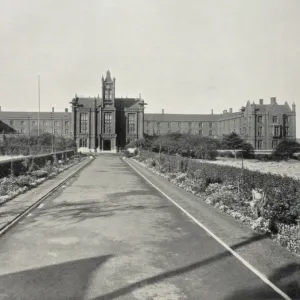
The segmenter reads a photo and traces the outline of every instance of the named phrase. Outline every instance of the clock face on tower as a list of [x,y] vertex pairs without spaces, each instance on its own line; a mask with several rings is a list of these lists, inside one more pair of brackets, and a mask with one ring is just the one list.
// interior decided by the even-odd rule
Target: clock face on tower
[[110,85],[106,85],[106,89],[110,89]]

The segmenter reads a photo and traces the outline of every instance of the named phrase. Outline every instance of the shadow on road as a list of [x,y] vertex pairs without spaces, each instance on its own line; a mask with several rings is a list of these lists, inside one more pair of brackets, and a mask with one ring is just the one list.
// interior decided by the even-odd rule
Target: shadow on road
[[89,258],[52,265],[43,267],[0,276],[0,300],[40,300],[44,299],[55,300],[69,299],[76,300],[80,300],[84,299],[87,288],[88,289],[90,282],[93,277],[93,272],[106,262],[113,256],[109,255]]
[[[274,272],[268,279],[293,299],[300,299],[300,265],[295,263],[296,264],[289,264],[285,266],[274,271]],[[226,300],[237,300],[244,299],[242,300],[263,299],[274,299],[274,297],[270,294],[265,295],[264,291],[265,289],[263,285],[262,287],[254,290],[250,289],[245,289],[234,292],[234,294],[223,299]]]
[[[154,210],[165,209],[169,207],[168,205],[135,205],[127,203],[106,201],[100,203],[96,201],[98,199],[93,199],[89,201],[75,202],[64,202],[60,204],[53,205],[39,210],[39,214],[36,216],[32,216],[28,225],[33,226],[35,222],[39,222],[39,227],[42,228],[43,224],[39,220],[42,218],[51,218],[55,219],[57,226],[63,226],[59,221],[70,223],[70,224],[84,221],[88,219],[107,217],[113,216],[119,212],[129,211],[144,210]],[[27,230],[27,226],[23,226],[18,228],[18,230]]]
[[[135,290],[149,285],[154,284],[169,278],[175,277],[181,274],[189,272],[205,265],[213,263],[226,257],[232,255],[227,251],[220,254],[202,261],[169,271],[142,280],[121,288],[109,293],[97,297],[90,300],[107,300],[116,299],[123,295],[129,294]],[[287,293],[294,297],[298,297],[300,289],[298,278],[296,280],[288,277],[294,275],[299,269],[299,265],[295,265],[291,266],[287,266],[276,271],[269,279],[275,284],[280,283],[281,279],[288,278],[289,282],[285,285],[281,284],[281,288]],[[279,295],[268,286],[261,281],[261,286],[256,289],[248,290],[238,291],[232,296],[226,297],[224,294],[224,299],[237,299],[257,300],[262,299],[283,299]],[[232,248],[236,249],[259,240],[267,238],[264,236],[256,235],[245,241],[233,245]],[[293,291],[289,289],[293,287]]]
[[[35,300],[46,299],[57,300],[66,299],[81,300],[86,299],[85,297],[92,279],[94,272],[113,256],[107,255],[63,263],[1,276],[0,279],[0,299],[7,300]],[[105,300],[116,299],[122,296],[132,293],[133,291],[194,270],[202,267],[208,264],[214,263],[231,255],[227,250],[218,255],[206,259],[202,261],[168,271],[162,273],[139,281],[117,289],[113,291],[89,300]],[[291,264],[277,270],[269,277],[271,281],[294,299],[298,299],[300,294],[299,279],[300,264]],[[261,281],[261,285],[245,290],[239,290],[228,296],[224,295],[223,299],[229,300],[252,299],[282,299],[277,293]],[[231,247],[236,249],[265,238],[267,237],[256,235],[251,238],[236,244]],[[214,284],[212,281],[212,289]]]

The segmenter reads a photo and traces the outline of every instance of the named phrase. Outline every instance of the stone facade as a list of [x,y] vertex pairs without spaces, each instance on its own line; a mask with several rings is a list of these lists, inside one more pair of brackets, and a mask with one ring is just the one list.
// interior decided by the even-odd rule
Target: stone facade
[[112,79],[109,71],[107,71],[106,78],[102,78],[102,97],[93,98],[79,97],[76,95],[72,102],[72,115],[73,137],[77,144],[79,149],[83,151],[108,151],[115,152],[119,148],[123,148],[129,141],[142,138],[144,130],[143,126],[144,122],[144,100],[137,98],[116,98],[115,95],[116,82],[115,78]]
[[108,70],[105,80],[102,76],[102,95],[95,98],[75,96],[72,100],[72,113],[67,109],[63,112],[41,112],[38,116],[38,112],[14,112],[2,111],[0,106],[0,120],[3,124],[2,130],[7,132],[11,129],[25,135],[36,135],[39,120],[40,133],[47,132],[60,136],[74,138],[79,148],[83,151],[111,151],[115,152],[117,148],[123,148],[128,142],[140,138],[145,134],[151,136],[177,132],[194,134],[216,138],[220,138],[225,134],[236,132],[245,140],[252,144],[255,149],[262,150],[269,150],[274,149],[282,138],[296,139],[296,107],[294,103],[291,109],[287,101],[282,105],[277,103],[275,96],[270,99],[270,103],[265,104],[261,98],[257,104],[249,102],[237,112],[224,110],[222,114],[197,114],[165,114],[163,110],[161,114],[144,114],[145,101],[140,98],[115,98],[116,82]]
[[254,149],[263,150],[269,150],[274,149],[282,138],[296,139],[296,107],[293,103],[292,110],[286,101],[284,105],[278,104],[275,97],[272,97],[269,104],[264,104],[263,99],[260,99],[258,104],[247,102],[246,106],[241,108],[239,112],[233,112],[232,109],[224,110],[222,115],[213,113],[204,115],[196,115],[191,114],[187,115],[181,114],[165,114],[163,110],[161,114],[145,114],[145,134],[152,136],[176,132],[196,134],[203,136],[209,136],[215,138],[222,138],[223,134],[227,134],[234,132],[240,135],[243,139],[252,144]]
[[71,123],[72,119],[72,113],[68,112],[68,110],[66,107],[65,112],[55,112],[53,107],[51,112],[40,112],[40,115],[36,112],[5,111],[0,111],[0,120],[7,126],[0,130],[6,133],[15,132],[29,136],[38,135],[38,122],[39,124],[39,130],[40,134],[48,132],[57,136],[62,136],[67,138],[71,138],[73,136]]

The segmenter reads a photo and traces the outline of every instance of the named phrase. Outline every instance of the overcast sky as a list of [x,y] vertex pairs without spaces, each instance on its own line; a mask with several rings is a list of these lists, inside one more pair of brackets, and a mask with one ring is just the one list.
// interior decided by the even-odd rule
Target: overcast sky
[[[0,86],[2,110],[38,110],[37,83],[37,74],[41,75],[41,110],[50,111],[53,105],[56,111],[69,107],[69,103],[75,94],[94,97],[101,93],[101,77],[109,68],[116,79],[116,96],[137,97],[140,93],[147,103],[147,112],[160,112],[164,108],[166,113],[210,113],[212,108],[216,114],[230,108],[236,111],[248,100],[258,102],[259,97],[269,104],[270,97],[275,96],[279,103],[296,103],[298,117],[300,113],[300,0],[104,0],[0,0]],[[297,123],[297,136],[300,137],[300,121]]]

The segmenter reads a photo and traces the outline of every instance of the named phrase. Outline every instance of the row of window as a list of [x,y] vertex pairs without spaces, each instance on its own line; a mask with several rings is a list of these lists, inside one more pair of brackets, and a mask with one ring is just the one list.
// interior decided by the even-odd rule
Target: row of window
[[[60,134],[60,130],[56,129],[54,129],[53,133],[56,135]],[[64,134],[65,132],[65,136],[69,136],[70,132],[69,129],[65,129]],[[41,131],[42,132],[51,132],[46,129],[46,128],[42,128]],[[21,128],[20,131],[20,133],[24,133],[27,131],[23,128]],[[33,130],[31,131],[33,132],[35,131],[37,134],[37,129]]]
[[[156,132],[157,135],[160,135],[161,134],[161,130],[159,128]],[[201,136],[203,136],[203,130],[199,130],[198,134]],[[213,131],[211,130],[209,130],[209,136],[213,136]],[[149,136],[151,132],[149,129],[148,130],[147,128],[146,132]],[[172,132],[170,129],[166,132],[169,134]],[[190,133],[191,133],[191,130],[187,131]],[[178,133],[181,131],[177,131]]]
[[[181,127],[182,123],[182,122],[168,122],[168,126],[169,128],[171,127],[171,123],[175,124],[177,123],[177,126],[180,127]],[[198,124],[199,128],[202,128],[203,126],[203,122],[199,122]],[[193,122],[188,122],[189,129],[190,128],[192,127],[192,123],[195,123]],[[212,128],[213,127],[213,123],[209,123],[209,128]],[[147,124],[147,127],[149,127],[151,122],[149,121],[145,124]],[[160,128],[160,122],[156,122],[158,128],[159,126]],[[184,121],[183,123],[185,123]]]
[[[104,133],[112,133],[112,113],[110,113],[106,112],[108,113],[104,113]],[[81,113],[80,116],[80,132],[83,133],[88,133],[88,114],[86,113]],[[131,133],[135,133],[136,131],[136,114],[132,113],[129,113],[128,116],[128,132]]]
[[[257,146],[256,149],[261,150],[263,149],[263,142],[262,140],[258,140],[257,142]],[[278,145],[279,141],[277,140],[273,140],[272,143],[272,148],[275,149]]]
[[[65,126],[65,127],[69,127],[70,123],[70,121],[66,121],[64,122]],[[53,124],[54,122],[54,126],[59,126],[60,122],[58,121],[54,121]],[[32,121],[32,126],[36,126],[37,125],[37,121]],[[14,126],[14,120],[10,120],[10,126]],[[21,126],[23,126],[27,123],[25,121],[21,120]],[[47,124],[47,121],[43,121],[43,126],[47,126],[48,122]]]
[[[278,121],[278,116],[272,116],[272,121],[273,123],[277,123]],[[257,122],[261,123],[263,119],[263,116],[257,116]],[[287,115],[285,118],[285,123],[289,123],[290,121],[290,119]],[[251,117],[249,117],[249,120],[251,120]]]

